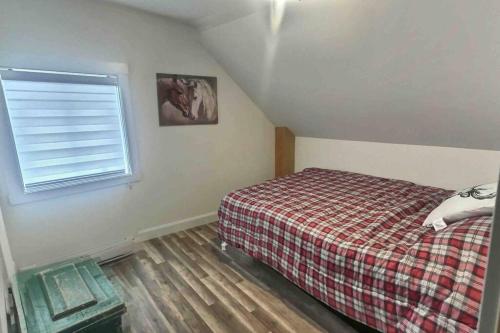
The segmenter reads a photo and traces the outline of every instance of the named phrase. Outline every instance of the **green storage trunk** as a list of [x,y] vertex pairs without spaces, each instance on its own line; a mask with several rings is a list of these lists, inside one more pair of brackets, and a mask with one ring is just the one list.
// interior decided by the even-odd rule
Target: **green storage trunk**
[[80,259],[75,261],[61,263],[40,268],[23,271],[17,274],[13,287],[19,319],[20,331],[24,333],[48,333],[91,332],[114,333],[122,332],[121,325],[121,316],[126,310],[125,305],[102,270],[93,259]]

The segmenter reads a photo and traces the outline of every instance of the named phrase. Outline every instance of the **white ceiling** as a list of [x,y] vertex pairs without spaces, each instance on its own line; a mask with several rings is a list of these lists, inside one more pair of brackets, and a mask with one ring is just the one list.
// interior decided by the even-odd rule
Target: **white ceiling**
[[222,24],[252,13],[260,9],[270,2],[270,0],[107,0],[109,1],[125,5],[139,9],[173,18],[202,29]]
[[270,118],[276,126],[288,126],[299,136],[409,144],[500,150],[500,19],[500,0],[471,1],[467,0],[303,0],[302,2],[288,1],[288,8],[279,33],[273,36],[270,31],[268,14],[259,12],[202,32],[202,42],[234,79]]

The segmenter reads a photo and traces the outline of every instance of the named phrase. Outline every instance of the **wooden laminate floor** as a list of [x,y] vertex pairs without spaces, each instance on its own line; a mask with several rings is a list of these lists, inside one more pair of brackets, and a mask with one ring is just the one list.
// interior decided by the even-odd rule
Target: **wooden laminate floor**
[[366,332],[370,330],[337,314],[295,286],[272,269],[231,248],[226,252],[221,252],[216,233],[216,223],[166,236],[143,243],[140,250],[131,257],[104,267],[108,276],[122,294],[127,306],[127,313],[124,317],[124,332],[228,332],[233,333],[256,332],[298,332],[302,333],[331,332],[339,333]]

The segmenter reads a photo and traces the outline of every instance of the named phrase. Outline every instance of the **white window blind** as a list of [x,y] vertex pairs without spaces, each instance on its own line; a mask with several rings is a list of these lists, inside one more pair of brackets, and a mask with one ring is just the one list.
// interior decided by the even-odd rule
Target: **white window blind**
[[0,71],[0,79],[16,149],[25,192],[28,193],[69,186],[123,176],[131,175],[126,133],[118,78],[114,76],[48,72],[6,69]]

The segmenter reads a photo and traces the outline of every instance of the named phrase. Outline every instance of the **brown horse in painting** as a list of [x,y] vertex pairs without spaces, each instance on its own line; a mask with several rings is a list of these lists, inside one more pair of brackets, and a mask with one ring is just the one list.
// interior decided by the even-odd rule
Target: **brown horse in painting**
[[175,107],[182,112],[183,116],[190,119],[194,119],[194,118],[191,112],[192,94],[193,96],[192,88],[184,82],[175,78],[164,78],[157,80],[158,90],[158,100],[160,108],[165,104],[163,103],[169,102]]

